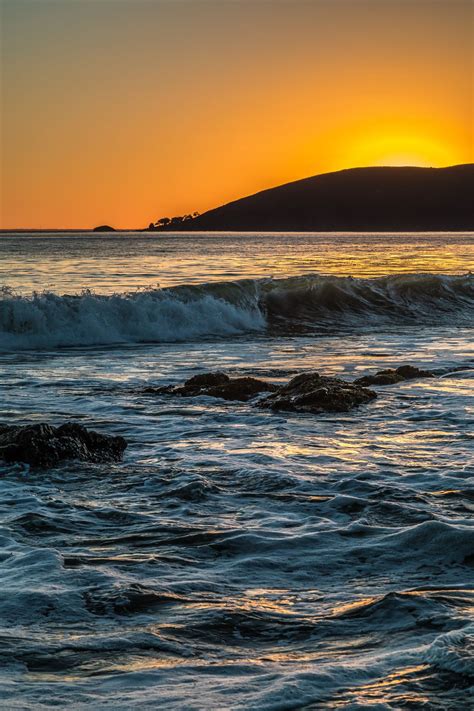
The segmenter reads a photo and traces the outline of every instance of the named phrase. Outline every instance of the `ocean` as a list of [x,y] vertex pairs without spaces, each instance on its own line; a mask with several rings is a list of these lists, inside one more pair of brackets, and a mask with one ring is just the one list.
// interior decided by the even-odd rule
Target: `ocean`
[[[3,709],[146,709],[279,711],[325,709],[460,709],[474,701],[474,233],[298,234],[151,233],[77,234],[10,233],[0,235],[0,368],[2,424],[74,421],[101,432],[125,436],[128,446],[122,464],[68,463],[46,471],[0,462],[0,696]],[[279,384],[306,370],[350,380],[407,363],[433,371],[436,377],[376,387],[378,399],[346,413],[300,414],[259,410],[249,403],[155,394],[144,388],[177,383],[207,370],[258,377]]]

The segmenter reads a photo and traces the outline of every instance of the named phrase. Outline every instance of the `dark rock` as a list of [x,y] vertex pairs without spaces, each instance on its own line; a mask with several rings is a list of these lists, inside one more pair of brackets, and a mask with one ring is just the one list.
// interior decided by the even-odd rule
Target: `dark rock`
[[230,379],[229,381],[221,385],[208,388],[206,394],[213,397],[221,398],[227,400],[248,401],[257,395],[263,392],[271,392],[277,389],[275,385],[261,380],[250,377],[242,377],[240,378]]
[[381,370],[375,374],[362,377],[354,381],[354,384],[362,386],[377,385],[388,385],[397,383],[406,380],[393,369]]
[[108,225],[101,225],[96,227],[92,230],[95,232],[115,232],[115,229],[112,227]]
[[436,376],[431,371],[423,370],[411,365],[404,365],[394,369],[388,369],[380,371],[373,375],[364,376],[354,381],[354,384],[363,386],[372,385],[384,385],[393,384],[407,380],[422,378],[431,378]]
[[401,376],[407,380],[411,379],[424,378],[431,378],[435,377],[433,372],[417,368],[417,367],[409,365],[403,365],[396,369],[397,374]]
[[317,373],[306,373],[298,375],[287,384],[279,387],[269,382],[250,377],[230,378],[225,373],[217,372],[195,376],[180,386],[168,386],[161,388],[146,388],[144,392],[159,394],[170,394],[188,397],[206,395],[227,400],[240,401],[248,401],[260,394],[270,392],[271,394],[257,402],[257,406],[278,410],[302,412],[345,412],[358,405],[367,403],[377,396],[374,392],[363,387],[335,378],[322,377]]
[[127,444],[123,438],[100,434],[75,423],[67,423],[59,427],[55,427],[42,423],[33,425],[21,426],[15,425],[11,426],[0,425],[0,458],[7,462],[23,462],[34,466],[49,467],[65,460],[72,459],[98,463],[120,461]]
[[206,395],[227,400],[246,401],[263,392],[271,392],[276,390],[276,386],[271,383],[250,377],[244,377],[231,379],[224,373],[218,372],[197,375],[186,381],[183,385],[177,386],[167,386],[160,388],[148,387],[142,392],[158,394],[171,394],[186,397],[190,397]]
[[340,379],[320,376],[317,372],[299,374],[287,384],[279,388],[273,393],[259,402],[257,406],[277,410],[314,413],[325,412],[345,412],[359,405],[367,403],[376,397],[376,393],[363,387],[349,383]]
[[183,388],[190,389],[199,389],[222,385],[229,382],[230,380],[229,376],[222,372],[218,371],[213,373],[206,373],[197,375],[185,381]]

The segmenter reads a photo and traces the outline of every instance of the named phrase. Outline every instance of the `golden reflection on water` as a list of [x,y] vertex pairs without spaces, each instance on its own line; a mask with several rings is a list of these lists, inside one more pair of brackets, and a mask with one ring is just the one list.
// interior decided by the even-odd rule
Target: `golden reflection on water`
[[291,609],[295,604],[297,595],[286,589],[263,589],[258,588],[245,590],[242,596],[236,597],[222,597],[218,599],[213,599],[209,601],[199,601],[186,604],[187,609],[201,610],[206,609],[219,610],[227,610],[230,612],[255,612],[255,611],[275,613],[281,615],[289,615],[293,613]]
[[[393,688],[407,681],[410,676],[417,675],[416,681],[418,683],[424,679],[430,678],[429,665],[423,664],[397,670],[383,678],[376,681],[361,686],[349,692],[351,697],[360,705],[371,707],[374,701],[378,700],[382,701],[386,701],[387,693]],[[402,692],[397,695],[397,703],[403,703],[403,708],[407,704],[420,705],[430,703],[430,698],[427,696],[418,692]],[[342,702],[336,703],[336,708],[347,705],[347,699]]]
[[428,492],[426,493],[430,496],[438,497],[442,497],[461,494],[461,491],[457,489],[447,489],[445,490],[441,490]]
[[[324,444],[316,432],[313,437],[309,434],[298,442],[281,439],[271,438],[265,440],[261,439],[258,443],[252,442],[247,446],[242,447],[236,440],[235,446],[231,446],[228,440],[206,442],[207,451],[227,452],[231,450],[233,454],[245,455],[250,454],[267,457],[273,461],[278,459],[285,461],[289,458],[303,458],[323,454],[327,455],[330,451],[330,456],[335,459],[350,463],[359,460],[364,448],[369,445],[369,440],[354,439],[350,440],[339,438],[325,439]],[[190,442],[184,440],[175,446],[183,449],[189,446]]]
[[405,594],[416,597],[422,597],[440,600],[444,603],[455,605],[458,611],[462,609],[463,614],[467,616],[474,615],[474,589],[466,588],[459,588],[445,589],[444,588],[431,590],[430,589],[409,591]]
[[318,273],[332,275],[371,278],[388,274],[433,273],[458,274],[467,272],[466,264],[474,265],[474,233],[371,233],[312,233],[210,234],[149,235],[124,233],[105,239],[96,235],[12,235],[0,241],[0,282],[26,291],[49,289],[61,293],[78,293],[85,288],[107,293],[145,288],[167,287],[180,284],[266,277],[283,277]]
[[368,605],[372,604],[380,598],[375,597],[368,597],[364,598],[354,601],[337,605],[332,608],[332,615],[337,616],[355,611]]

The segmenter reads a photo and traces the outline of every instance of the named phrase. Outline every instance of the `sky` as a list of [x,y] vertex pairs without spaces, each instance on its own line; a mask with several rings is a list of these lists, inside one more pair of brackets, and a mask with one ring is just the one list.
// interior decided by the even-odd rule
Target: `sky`
[[437,167],[473,161],[474,2],[467,0],[0,0],[1,16],[1,146],[0,228],[86,228],[105,223],[121,228],[140,228],[161,217],[205,210],[263,189],[323,172],[364,165],[420,165]]

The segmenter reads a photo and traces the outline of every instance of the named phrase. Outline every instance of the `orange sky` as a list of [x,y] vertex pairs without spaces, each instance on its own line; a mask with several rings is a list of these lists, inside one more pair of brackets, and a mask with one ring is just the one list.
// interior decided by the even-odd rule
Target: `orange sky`
[[273,185],[319,173],[357,165],[388,164],[446,165],[473,161],[473,3],[469,0],[267,0],[0,0],[2,16],[1,101],[1,228],[89,227],[106,222],[118,227],[142,227],[161,216],[206,209]]

